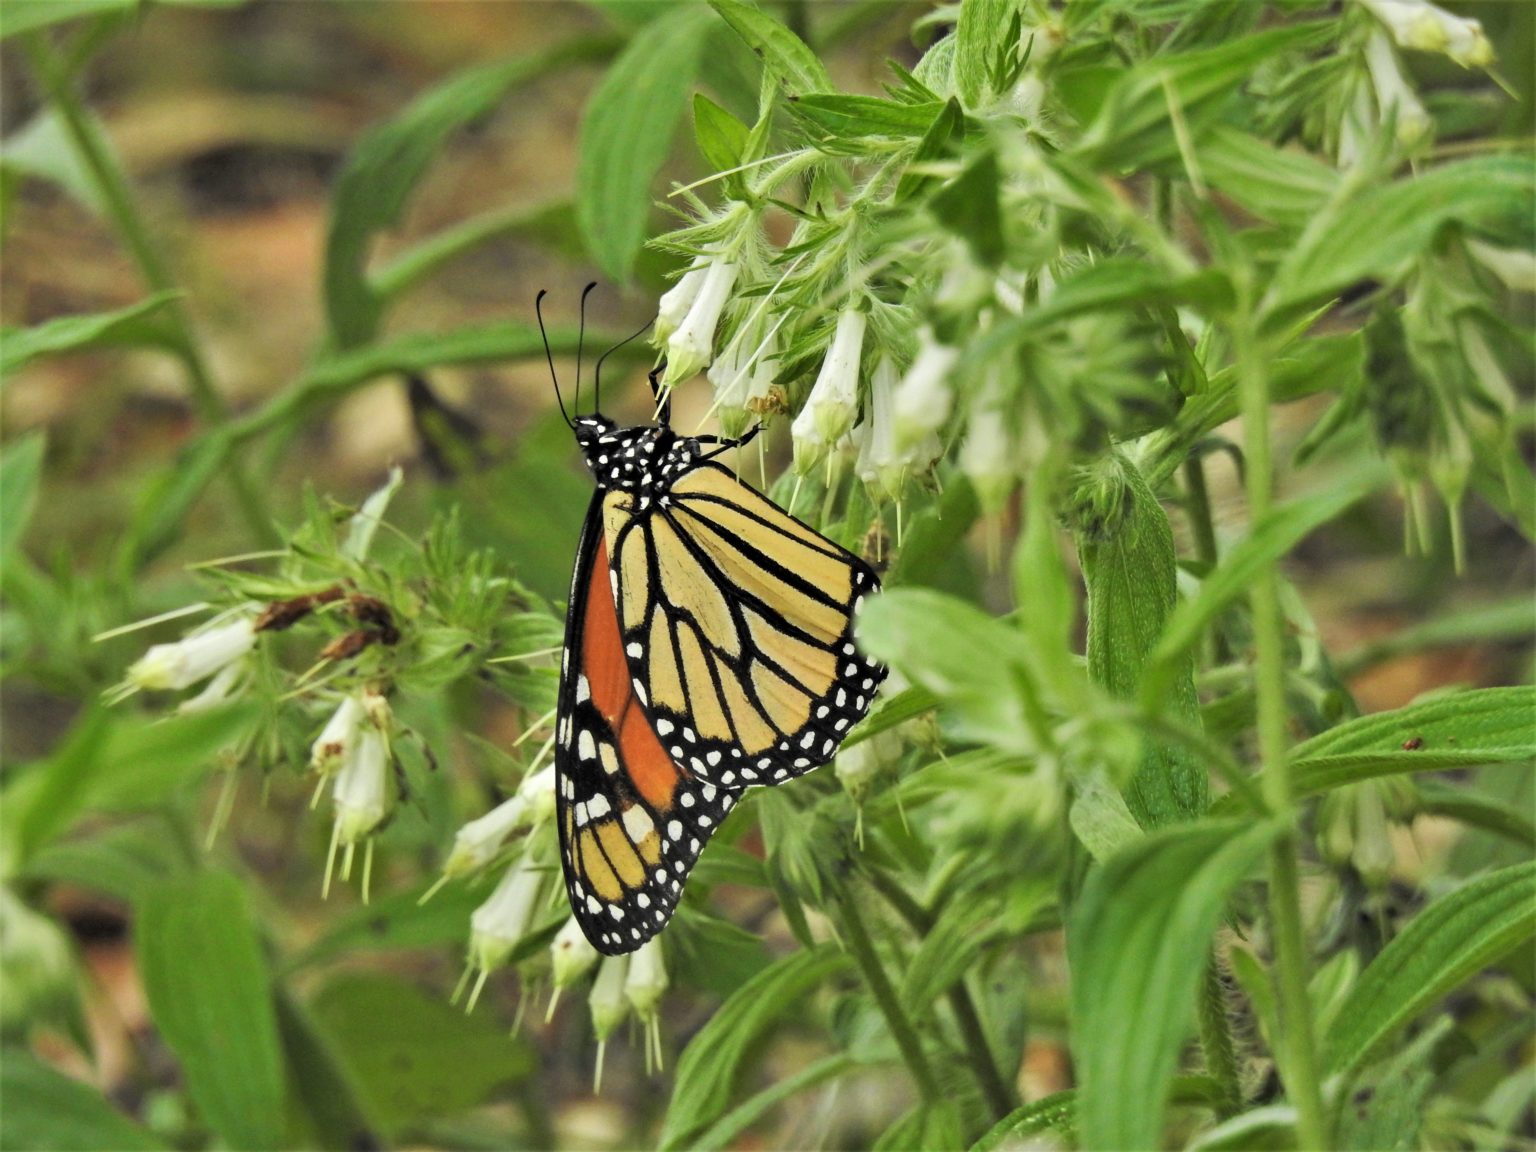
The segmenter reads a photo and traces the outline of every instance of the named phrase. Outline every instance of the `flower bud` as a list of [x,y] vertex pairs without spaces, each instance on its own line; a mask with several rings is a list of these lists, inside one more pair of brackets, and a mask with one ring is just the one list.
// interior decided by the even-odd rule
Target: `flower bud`
[[385,483],[368,496],[349,522],[347,539],[342,546],[342,553],[349,558],[360,561],[365,558],[380,522],[394,494],[403,482],[403,471],[397,466],[391,468]]
[[1463,66],[1485,68],[1495,61],[1494,51],[1477,19],[1459,17],[1425,0],[1362,0],[1363,6],[1373,14],[1399,46],[1416,50],[1443,53]]
[[190,635],[174,643],[154,645],[127,671],[127,680],[133,687],[143,690],[174,690],[186,688],[215,674],[250,652],[256,641],[253,617],[242,614],[235,619]]
[[554,766],[550,765],[541,771],[525,776],[518,788],[516,795],[521,798],[526,806],[529,825],[536,826],[554,818],[556,791],[556,772]]
[[714,358],[714,340],[720,317],[737,277],[738,265],[716,257],[707,265],[703,280],[682,322],[667,340],[667,365],[663,380],[664,386],[669,387],[689,378],[710,365]]
[[1366,63],[1381,114],[1385,118],[1390,110],[1394,114],[1396,140],[1405,145],[1413,145],[1426,136],[1432,128],[1432,119],[1403,75],[1398,61],[1386,37],[1379,31],[1369,37],[1365,52]]

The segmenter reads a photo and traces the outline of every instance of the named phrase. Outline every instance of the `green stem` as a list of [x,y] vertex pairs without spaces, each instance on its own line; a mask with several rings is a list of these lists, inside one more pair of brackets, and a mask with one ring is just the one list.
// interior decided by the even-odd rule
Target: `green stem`
[[843,936],[875,999],[909,1070],[926,1104],[936,1104],[942,1099],[940,1088],[917,1034],[884,970],[865,925],[855,897],[846,894],[841,901]]
[[[178,292],[179,288],[163,264],[135,204],[125,176],[96,123],[79,99],[68,72],[40,34],[32,33],[25,38],[25,49],[81,161],[90,173],[114,225],[148,286],[155,292]],[[175,349],[186,367],[193,402],[202,420],[216,428],[228,420],[229,410],[216,388],[196,340],[187,308],[178,295],[165,308],[176,329]],[[231,463],[227,471],[236,498],[256,538],[273,543],[277,538],[258,494],[238,465]]]
[[1215,953],[1208,959],[1201,990],[1199,1009],[1199,1020],[1201,1043],[1209,1073],[1222,1090],[1215,1106],[1218,1118],[1226,1119],[1237,1114],[1242,1106],[1242,1093],[1226,1000]]
[[[1281,1063],[1287,1091],[1298,1113],[1298,1133],[1302,1147],[1323,1151],[1328,1145],[1318,1072],[1312,1009],[1308,993],[1308,960],[1300,907],[1296,815],[1288,758],[1283,625],[1273,560],[1264,562],[1255,576],[1251,596],[1256,654],[1257,725],[1264,799],[1288,831],[1276,838],[1270,852],[1269,902],[1275,953],[1274,975],[1282,1023],[1279,1043],[1284,1053]],[[1234,330],[1245,436],[1245,463],[1250,519],[1259,524],[1269,515],[1272,499],[1272,467],[1269,437],[1269,400],[1266,356],[1245,301]]]
[[[947,992],[947,998],[961,1034],[967,1059],[979,1088],[997,1120],[1003,1119],[1017,1104],[1016,1095],[998,1066],[970,991],[962,977]],[[916,933],[924,936],[934,928],[935,919],[926,908],[883,872],[869,870],[864,874],[871,884]]]

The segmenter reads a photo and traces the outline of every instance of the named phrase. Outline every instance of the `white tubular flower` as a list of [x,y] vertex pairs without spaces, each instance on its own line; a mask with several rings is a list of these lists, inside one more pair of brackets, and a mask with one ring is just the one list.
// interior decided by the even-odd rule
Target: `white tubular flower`
[[1473,238],[1466,238],[1464,242],[1470,255],[1480,264],[1491,272],[1509,288],[1526,293],[1536,293],[1536,257],[1529,251],[1511,248],[1501,248]]
[[1425,0],[1361,0],[1362,4],[1378,20],[1399,46],[1416,50],[1443,53],[1464,67],[1488,67],[1495,59],[1493,49],[1477,19],[1459,17]]
[[859,372],[867,317],[861,312],[848,307],[839,316],[834,334],[817,378],[800,413],[792,424],[795,470],[803,474],[818,464],[831,446],[839,442],[850,430],[857,409]]
[[375,729],[360,727],[349,754],[336,772],[332,795],[335,812],[335,841],[348,847],[364,839],[385,821],[395,802],[394,787],[390,774],[387,746],[384,736]]
[[177,708],[177,714],[193,714],[208,711],[237,696],[244,686],[248,670],[246,662],[242,659],[229,664],[219,671],[199,694],[182,702]]
[[154,645],[127,671],[127,681],[132,687],[142,690],[179,690],[197,683],[219,672],[251,651],[256,641],[253,617],[244,615],[233,620],[190,635],[174,643]]
[[312,745],[310,767],[323,776],[329,775],[342,765],[353,753],[359,729],[365,717],[365,712],[359,697],[350,695],[343,699]]
[[539,772],[526,776],[519,785],[516,795],[522,799],[527,808],[528,822],[531,826],[537,826],[553,818],[555,812],[556,790],[556,772],[554,766],[550,765]]
[[711,367],[707,374],[715,393],[714,405],[724,435],[735,438],[744,432],[755,411],[767,396],[778,367],[773,355],[774,343],[772,336],[765,341],[755,326],[740,331]]
[[972,414],[959,453],[959,465],[976,490],[982,509],[988,513],[997,512],[1011,490],[1017,474],[1013,439],[1006,428],[1004,415],[999,408],[985,407]]
[[590,994],[588,1003],[598,1047],[594,1081],[594,1095],[600,1092],[603,1062],[607,1040],[628,1015],[630,1007],[624,991],[630,963],[630,956],[603,957]]
[[587,938],[576,918],[571,916],[553,939],[550,950],[553,986],[557,989],[565,988],[586,976],[601,959],[601,955]]
[[696,295],[682,322],[667,340],[667,366],[662,383],[669,387],[689,378],[710,365],[714,358],[714,340],[720,317],[734,285],[738,271],[738,265],[715,257],[708,265]]
[[495,857],[510,834],[517,829],[530,823],[527,803],[521,794],[515,794],[484,815],[463,825],[455,835],[454,842],[443,868],[444,877],[453,878],[479,871]]
[[660,938],[652,938],[632,953],[624,986],[625,997],[639,1018],[646,1019],[653,1017],[663,995],[669,986],[669,980],[664,964]]
[[469,964],[483,975],[502,966],[533,925],[544,891],[545,872],[524,858],[511,865],[489,898],[472,912]]
[[1385,35],[1378,31],[1371,34],[1366,46],[1365,57],[1381,116],[1385,118],[1390,111],[1395,111],[1395,136],[1400,143],[1411,146],[1428,134],[1432,127],[1431,117],[1403,75],[1397,58]]
[[931,437],[935,438],[947,420],[952,406],[952,394],[947,378],[959,355],[956,349],[937,343],[930,328],[924,327],[918,331],[918,351],[912,363],[894,391],[891,405],[895,452],[911,452]]
[[869,418],[856,467],[859,478],[879,497],[898,499],[910,474],[930,467],[943,450],[935,432],[930,432],[903,451],[898,447],[894,414],[895,393],[900,383],[895,369],[888,358],[882,356],[871,375]]
[[665,345],[673,333],[679,328],[702,288],[709,260],[707,256],[699,256],[674,286],[661,296],[658,303],[658,310],[651,337],[653,343],[658,346]]

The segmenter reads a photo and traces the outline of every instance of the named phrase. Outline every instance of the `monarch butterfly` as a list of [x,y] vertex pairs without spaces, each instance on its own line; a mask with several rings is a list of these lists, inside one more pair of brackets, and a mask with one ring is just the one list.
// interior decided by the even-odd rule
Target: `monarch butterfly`
[[595,949],[611,956],[633,951],[666,927],[700,851],[748,786],[780,783],[830,761],[850,728],[866,713],[887,670],[855,649],[851,623],[864,597],[879,589],[878,576],[864,561],[800,522],[713,459],[753,438],[757,427],[736,440],[678,434],[669,427],[669,404],[661,401],[656,426],[621,427],[597,412],[573,418],[560,407],[597,482],[576,550],[562,658],[556,733],[557,822],[567,891],[575,917]]

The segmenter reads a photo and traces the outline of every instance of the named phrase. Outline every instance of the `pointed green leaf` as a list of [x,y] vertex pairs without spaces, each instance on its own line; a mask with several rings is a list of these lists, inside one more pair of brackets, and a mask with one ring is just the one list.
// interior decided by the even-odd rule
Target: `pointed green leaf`
[[695,140],[701,154],[714,172],[721,172],[735,168],[741,163],[750,135],[750,130],[739,120],[702,93],[695,93],[693,99],[694,128]]
[[285,1090],[278,1033],[268,971],[253,914],[240,881],[225,873],[209,872],[159,888],[140,901],[134,933],[139,967],[155,1025],[177,1057],[190,1095],[207,1123],[229,1147],[249,1149],[282,1148]]
[[26,329],[7,329],[0,333],[0,379],[8,377],[42,356],[84,351],[101,347],[154,345],[170,347],[175,337],[170,327],[155,322],[153,315],[178,295],[174,292],[161,292],[129,307],[107,312],[59,317]]
[[1160,1146],[1163,1114],[1181,1046],[1192,1030],[1196,995],[1206,962],[1209,941],[1220,922],[1230,894],[1247,876],[1275,834],[1274,826],[1243,821],[1213,821],[1173,827],[1145,836],[1089,875],[1067,929],[1072,973],[1073,1052],[1080,1080],[1078,1117],[1083,1147],[1090,1149],[1150,1148]]
[[1327,1068],[1336,1073],[1349,1073],[1403,1027],[1453,989],[1536,932],[1536,862],[1528,862],[1488,874],[1436,900],[1416,915],[1366,968],[1330,1027],[1325,1044]]
[[0,1056],[0,1096],[5,1102],[0,1111],[0,1148],[17,1152],[99,1152],[102,1148],[132,1152],[167,1147],[154,1135],[115,1109],[97,1090],[48,1066],[20,1048],[6,1048]]
[[613,280],[627,281],[645,237],[652,208],[651,184],[670,151],[673,137],[695,80],[712,21],[702,5],[676,5],[662,17],[643,27],[614,61],[589,100],[580,131],[577,177],[577,219],[590,254]]
[[726,1112],[738,1069],[752,1046],[784,1016],[804,1014],[806,1000],[817,986],[850,963],[846,954],[832,946],[797,952],[762,971],[727,1000],[687,1046],[679,1062],[675,1089],[658,1143],[662,1149],[691,1148],[693,1136]]
[[771,14],[737,0],[710,0],[711,6],[761,60],[765,69],[779,82],[791,98],[834,90],[825,68],[815,53],[791,31]]
[[0,560],[9,557],[27,527],[35,507],[46,443],[46,436],[40,431],[29,434],[7,444],[0,451]]
[[1015,0],[967,0],[961,5],[955,31],[954,82],[961,100],[968,109],[976,109],[991,92],[994,59],[1001,48],[1005,47],[1010,18],[1020,9]]

